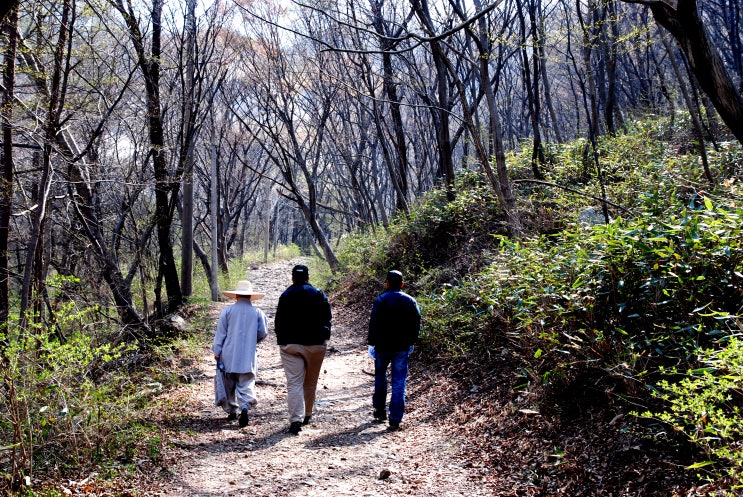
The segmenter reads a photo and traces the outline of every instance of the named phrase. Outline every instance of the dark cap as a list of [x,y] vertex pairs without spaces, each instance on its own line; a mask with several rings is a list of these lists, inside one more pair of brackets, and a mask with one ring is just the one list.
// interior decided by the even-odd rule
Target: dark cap
[[308,281],[309,277],[308,267],[304,265],[295,265],[292,270],[292,279],[299,281]]
[[387,277],[386,279],[390,286],[394,288],[401,288],[403,280],[403,276],[401,272],[397,270],[392,270],[387,273]]

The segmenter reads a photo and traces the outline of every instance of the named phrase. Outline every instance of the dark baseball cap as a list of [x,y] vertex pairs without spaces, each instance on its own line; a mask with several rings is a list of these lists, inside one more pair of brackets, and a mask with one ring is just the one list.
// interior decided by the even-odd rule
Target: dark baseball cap
[[392,270],[387,273],[387,283],[388,281],[391,287],[400,288],[402,285],[403,280],[403,276],[401,272],[397,270]]
[[304,265],[295,265],[292,270],[292,278],[298,280],[306,281],[309,277],[308,267]]

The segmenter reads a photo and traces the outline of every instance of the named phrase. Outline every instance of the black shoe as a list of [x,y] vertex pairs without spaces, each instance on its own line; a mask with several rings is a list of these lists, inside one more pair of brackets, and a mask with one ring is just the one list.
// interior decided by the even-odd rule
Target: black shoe
[[227,419],[229,421],[233,421],[237,419],[238,418],[237,413],[232,412],[228,414]]
[[298,434],[301,430],[302,423],[298,421],[296,422],[292,422],[287,432],[297,436]]
[[401,430],[399,422],[390,421],[388,426],[387,431],[393,432]]
[[308,425],[311,419],[311,415],[306,415],[303,420],[302,423],[302,425]]
[[241,411],[239,418],[239,427],[243,427],[247,426],[248,422],[248,410],[249,409],[245,408]]
[[373,418],[374,418],[373,422],[378,424],[382,424],[383,423],[387,420],[387,416],[385,411],[379,411],[375,410],[373,414]]

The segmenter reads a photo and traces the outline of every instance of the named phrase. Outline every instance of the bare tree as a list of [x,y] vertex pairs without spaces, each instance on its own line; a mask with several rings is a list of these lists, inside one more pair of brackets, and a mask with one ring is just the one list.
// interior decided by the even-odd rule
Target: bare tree
[[[162,31],[162,12],[163,0],[153,0],[150,18],[151,28],[150,53],[146,52],[144,35],[137,20],[137,16],[130,1],[125,6],[122,0],[111,0],[113,6],[125,20],[144,80],[147,99],[147,113],[149,128],[150,149],[149,154],[152,159],[155,179],[155,217],[157,225],[157,237],[159,249],[159,267],[157,284],[155,289],[156,299],[155,304],[158,314],[162,315],[178,308],[184,302],[178,275],[171,238],[171,231],[173,216],[170,195],[176,195],[180,180],[169,176],[165,151],[165,142],[160,94],[161,39]],[[167,294],[167,306],[163,307],[160,294],[161,281],[164,281]]]
[[656,21],[673,35],[687,59],[701,87],[709,97],[723,120],[739,141],[743,144],[743,93],[735,85],[721,57],[718,49],[710,38],[699,11],[698,0],[622,0],[629,3],[639,3],[649,6]]

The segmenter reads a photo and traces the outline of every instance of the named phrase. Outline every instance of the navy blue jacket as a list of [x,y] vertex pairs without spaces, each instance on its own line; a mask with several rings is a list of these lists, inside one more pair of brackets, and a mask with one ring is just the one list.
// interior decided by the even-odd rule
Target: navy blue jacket
[[327,298],[323,291],[312,286],[307,282],[302,283],[295,283],[285,290],[280,297],[276,311],[274,327],[278,345],[296,344],[307,345],[320,345],[329,339],[331,327],[331,308]]
[[374,346],[376,350],[391,352],[405,351],[418,340],[421,324],[421,314],[416,300],[401,290],[389,288],[376,298],[372,308],[368,336],[368,344]]

